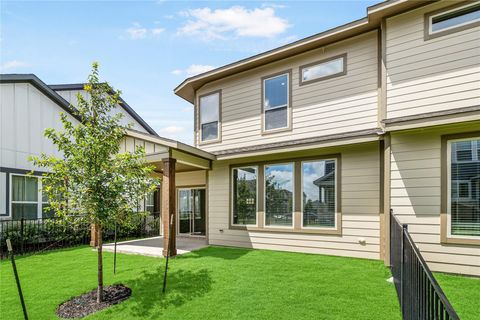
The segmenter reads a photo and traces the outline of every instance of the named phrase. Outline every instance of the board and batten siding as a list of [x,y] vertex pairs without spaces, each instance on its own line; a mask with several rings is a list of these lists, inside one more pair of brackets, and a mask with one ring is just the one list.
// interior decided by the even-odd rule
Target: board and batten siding
[[480,246],[454,245],[442,244],[440,236],[441,190],[441,136],[447,134],[454,134],[464,132],[469,132],[480,129],[480,122],[475,122],[444,127],[391,133],[391,206],[396,217],[403,223],[408,224],[409,231],[431,269],[437,271],[452,273],[459,273],[480,276]]
[[[337,153],[341,153],[341,159],[342,177],[341,181],[342,213],[342,236],[331,235],[235,230],[229,229],[229,215],[231,214],[229,206],[230,188],[229,184],[230,174],[229,170],[231,161],[214,161],[212,170],[208,171],[208,238],[211,245],[233,246],[299,252],[377,259],[380,257],[380,166],[379,147],[378,142],[357,145],[316,150],[301,153],[277,155],[270,159],[279,160],[283,158],[310,157]],[[250,162],[266,160],[266,157],[235,160],[246,165]],[[359,242],[359,238],[364,238],[366,242],[363,246]]]
[[[195,145],[209,152],[268,143],[320,136],[374,128],[377,126],[377,30],[299,55],[260,67],[207,84],[197,91],[197,107],[199,96],[217,90],[222,89],[221,143],[200,144],[198,130],[195,137]],[[261,79],[265,76],[292,69],[292,131],[261,135]],[[339,55],[347,52],[347,75],[299,86],[299,66]],[[198,106],[196,110],[198,120]]]
[[442,36],[428,40],[424,40],[424,14],[452,5],[453,1],[440,1],[440,2],[386,19],[387,116],[387,118],[393,118],[458,108],[480,105],[480,26]]
[[[123,117],[120,122],[123,125],[127,125],[132,123],[133,125],[132,129],[136,130],[141,132],[148,133],[146,129],[136,120],[123,108],[119,104],[116,109],[112,111],[112,115],[118,113],[122,113]],[[79,93],[86,99],[88,99],[88,94],[83,90],[58,90],[57,93],[61,96],[67,101],[74,106],[76,106],[78,102],[77,99],[77,94]]]
[[[0,151],[1,155],[0,162],[1,167],[13,168],[25,170],[43,170],[40,168],[36,168],[28,160],[28,156],[33,155],[38,156],[42,153],[59,156],[61,156],[51,141],[43,136],[45,129],[50,128],[61,129],[60,112],[66,113],[67,112],[32,85],[28,83],[2,83],[0,89],[1,93],[0,120]],[[73,123],[78,124],[78,121],[69,116]]]

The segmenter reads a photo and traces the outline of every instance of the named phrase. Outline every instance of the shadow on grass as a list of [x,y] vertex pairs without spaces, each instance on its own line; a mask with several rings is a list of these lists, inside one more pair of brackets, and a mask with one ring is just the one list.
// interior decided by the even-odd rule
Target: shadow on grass
[[166,309],[170,307],[178,307],[194,299],[202,296],[211,290],[212,280],[208,270],[204,269],[200,269],[195,271],[175,269],[168,272],[167,287],[165,295],[162,291],[164,271],[164,267],[158,267],[152,272],[144,271],[138,279],[127,281],[125,284],[132,289],[132,305],[129,311],[125,310],[124,312],[131,312],[132,316],[144,319],[156,319],[163,314]]
[[[209,257],[222,259],[227,260],[235,260],[240,258],[248,254],[253,251],[253,249],[243,248],[212,246],[207,247],[191,251],[190,253],[183,255],[177,257],[177,259],[192,259]],[[228,248],[230,250],[224,250]]]

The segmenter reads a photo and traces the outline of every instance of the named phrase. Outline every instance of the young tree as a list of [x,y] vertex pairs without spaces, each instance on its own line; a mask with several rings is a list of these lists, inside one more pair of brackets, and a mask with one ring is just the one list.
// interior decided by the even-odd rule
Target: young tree
[[130,224],[136,216],[143,214],[137,210],[139,203],[149,192],[153,192],[158,182],[152,177],[153,167],[146,164],[144,149],[138,148],[133,152],[120,153],[120,142],[125,135],[127,127],[120,125],[122,113],[114,114],[121,93],[112,89],[108,84],[99,81],[98,72],[98,63],[94,63],[88,82],[84,87],[88,94],[88,100],[78,93],[78,103],[76,107],[70,106],[80,122],[74,122],[65,114],[61,113],[62,130],[46,129],[45,136],[51,140],[63,157],[58,157],[44,154],[30,159],[36,166],[47,168],[47,172],[42,180],[44,193],[48,196],[50,208],[60,217],[72,223],[80,225],[96,225],[98,244],[98,277],[97,302],[103,301],[102,233],[105,228],[112,227],[115,223]]

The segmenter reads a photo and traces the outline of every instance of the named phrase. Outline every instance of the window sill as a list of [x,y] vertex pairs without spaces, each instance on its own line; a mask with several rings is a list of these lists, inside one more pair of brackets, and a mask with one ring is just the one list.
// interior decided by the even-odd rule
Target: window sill
[[442,244],[451,245],[471,245],[480,246],[480,238],[474,239],[476,238],[464,238],[448,237],[444,237],[441,242]]
[[285,132],[292,131],[292,129],[289,125],[289,127],[277,129],[267,130],[262,130],[261,134],[262,136]]

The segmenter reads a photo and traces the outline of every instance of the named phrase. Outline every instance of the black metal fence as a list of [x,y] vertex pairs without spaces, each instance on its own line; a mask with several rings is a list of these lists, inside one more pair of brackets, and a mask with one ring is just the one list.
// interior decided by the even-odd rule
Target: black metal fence
[[[90,243],[90,225],[85,223],[77,225],[70,223],[59,218],[45,218],[39,219],[0,220],[0,260],[7,257],[6,239],[10,238],[13,249],[16,255],[76,246],[81,245],[85,245]],[[154,214],[146,217],[139,217],[137,221],[128,227],[117,228],[117,241],[157,236],[160,236],[160,221],[159,214]],[[104,242],[109,242],[114,240],[114,228],[104,229],[103,238]]]
[[396,218],[391,210],[390,215],[390,260],[391,270],[401,307],[403,318],[407,320],[439,319],[443,320],[454,319],[459,319],[458,316],[431,272],[420,252],[410,235],[406,224],[401,224]]

